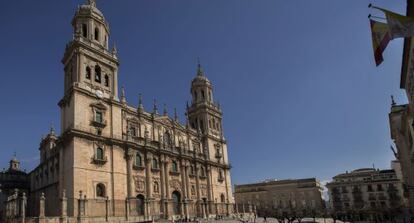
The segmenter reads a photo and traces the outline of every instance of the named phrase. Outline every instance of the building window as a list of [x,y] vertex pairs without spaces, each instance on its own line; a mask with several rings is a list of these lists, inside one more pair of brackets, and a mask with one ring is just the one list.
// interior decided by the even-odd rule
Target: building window
[[99,160],[104,160],[104,150],[100,147],[99,146],[96,150],[96,159]]
[[205,98],[205,94],[203,90],[201,91],[202,97],[203,101]]
[[196,195],[196,190],[194,185],[192,185],[191,188],[191,195],[194,196]]
[[103,123],[103,112],[100,110],[96,110],[95,113],[95,122],[99,123]]
[[87,31],[87,25],[86,24],[82,24],[82,36],[85,38],[87,38],[87,34],[88,36]]
[[174,161],[172,162],[171,171],[176,173],[177,171],[178,173],[178,166],[176,161]]
[[372,185],[368,185],[367,187],[367,191],[370,192],[374,191],[373,190]]
[[95,40],[99,41],[99,29],[97,28],[95,28]]
[[153,158],[152,161],[152,168],[155,169],[159,169],[158,160],[155,158]]
[[137,153],[135,159],[135,165],[139,167],[143,166],[142,165],[142,159],[140,155],[140,154]]
[[106,87],[109,87],[109,76],[107,75],[105,75],[104,79],[104,83]]
[[104,186],[102,183],[98,183],[100,184],[97,184],[96,189],[96,197],[101,198],[105,198],[106,196],[105,184]]
[[225,203],[225,195],[223,194],[221,194],[220,199],[221,203]]
[[195,168],[192,164],[190,167],[190,174],[195,175],[196,173]]
[[95,82],[101,83],[101,69],[98,65],[96,66],[95,67]]
[[89,66],[87,66],[86,69],[86,74],[85,75],[86,79],[90,79],[91,77],[91,70]]
[[377,187],[377,191],[383,191],[383,188],[381,184],[378,184]]

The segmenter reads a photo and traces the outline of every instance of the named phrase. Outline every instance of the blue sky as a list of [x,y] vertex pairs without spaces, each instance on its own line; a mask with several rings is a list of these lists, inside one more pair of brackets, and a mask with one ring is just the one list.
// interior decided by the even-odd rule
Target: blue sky
[[[385,62],[379,67],[375,67],[371,44],[368,13],[383,16],[380,12],[366,7],[371,3],[401,13],[405,13],[406,1],[325,0],[301,1],[251,0],[142,0],[98,1],[98,6],[110,24],[112,42],[116,42],[121,63],[119,81],[126,89],[127,101],[136,106],[139,92],[143,94],[145,108],[150,109],[154,98],[172,108],[177,107],[183,121],[185,104],[190,98],[190,83],[196,72],[197,56],[201,59],[206,75],[213,82],[215,100],[219,101],[224,112],[224,130],[228,143],[231,162],[233,183],[238,184],[273,178],[279,179],[313,177],[326,180],[341,172],[363,167],[388,168],[391,160],[388,114],[390,110],[390,94],[394,95],[399,104],[407,101],[399,86],[402,51],[402,39],[392,41],[384,53]],[[72,37],[71,20],[77,6],[84,1],[22,0],[20,1],[0,1],[0,49],[0,67],[1,71],[0,92],[2,96],[0,115],[0,167],[6,167],[15,150],[25,169],[30,170],[38,163],[38,149],[41,136],[47,133],[52,122],[58,128],[60,114],[57,104],[63,94],[63,67],[60,63],[66,44]]]

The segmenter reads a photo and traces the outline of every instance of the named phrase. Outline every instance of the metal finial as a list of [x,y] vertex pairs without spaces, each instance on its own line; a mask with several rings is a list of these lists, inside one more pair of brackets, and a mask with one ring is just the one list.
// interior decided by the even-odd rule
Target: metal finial
[[395,96],[391,95],[392,104],[390,105],[395,106],[396,104],[396,103],[394,99],[394,97]]
[[201,65],[200,60],[201,59],[197,58],[198,63],[197,68],[197,76],[204,76],[204,73]]

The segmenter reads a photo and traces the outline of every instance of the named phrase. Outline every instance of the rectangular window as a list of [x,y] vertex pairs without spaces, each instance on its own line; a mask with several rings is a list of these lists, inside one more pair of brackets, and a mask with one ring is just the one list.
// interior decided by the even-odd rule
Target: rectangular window
[[103,116],[102,111],[96,111],[95,114],[95,121],[99,123],[103,123]]

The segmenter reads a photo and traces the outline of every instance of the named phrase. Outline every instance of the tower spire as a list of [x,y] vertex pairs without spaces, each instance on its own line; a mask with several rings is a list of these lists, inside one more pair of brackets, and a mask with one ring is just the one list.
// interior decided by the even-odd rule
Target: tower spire
[[158,114],[157,102],[156,99],[154,99],[153,104],[153,112],[154,116],[156,114]]
[[165,102],[163,105],[163,114],[164,116],[168,116],[167,106]]
[[138,108],[138,112],[142,112],[144,108],[142,102],[142,95],[143,94],[139,93],[139,99]]
[[126,102],[125,89],[123,85],[121,88],[121,101],[124,105]]
[[177,123],[178,121],[178,117],[177,110],[178,109],[174,108],[174,119]]

